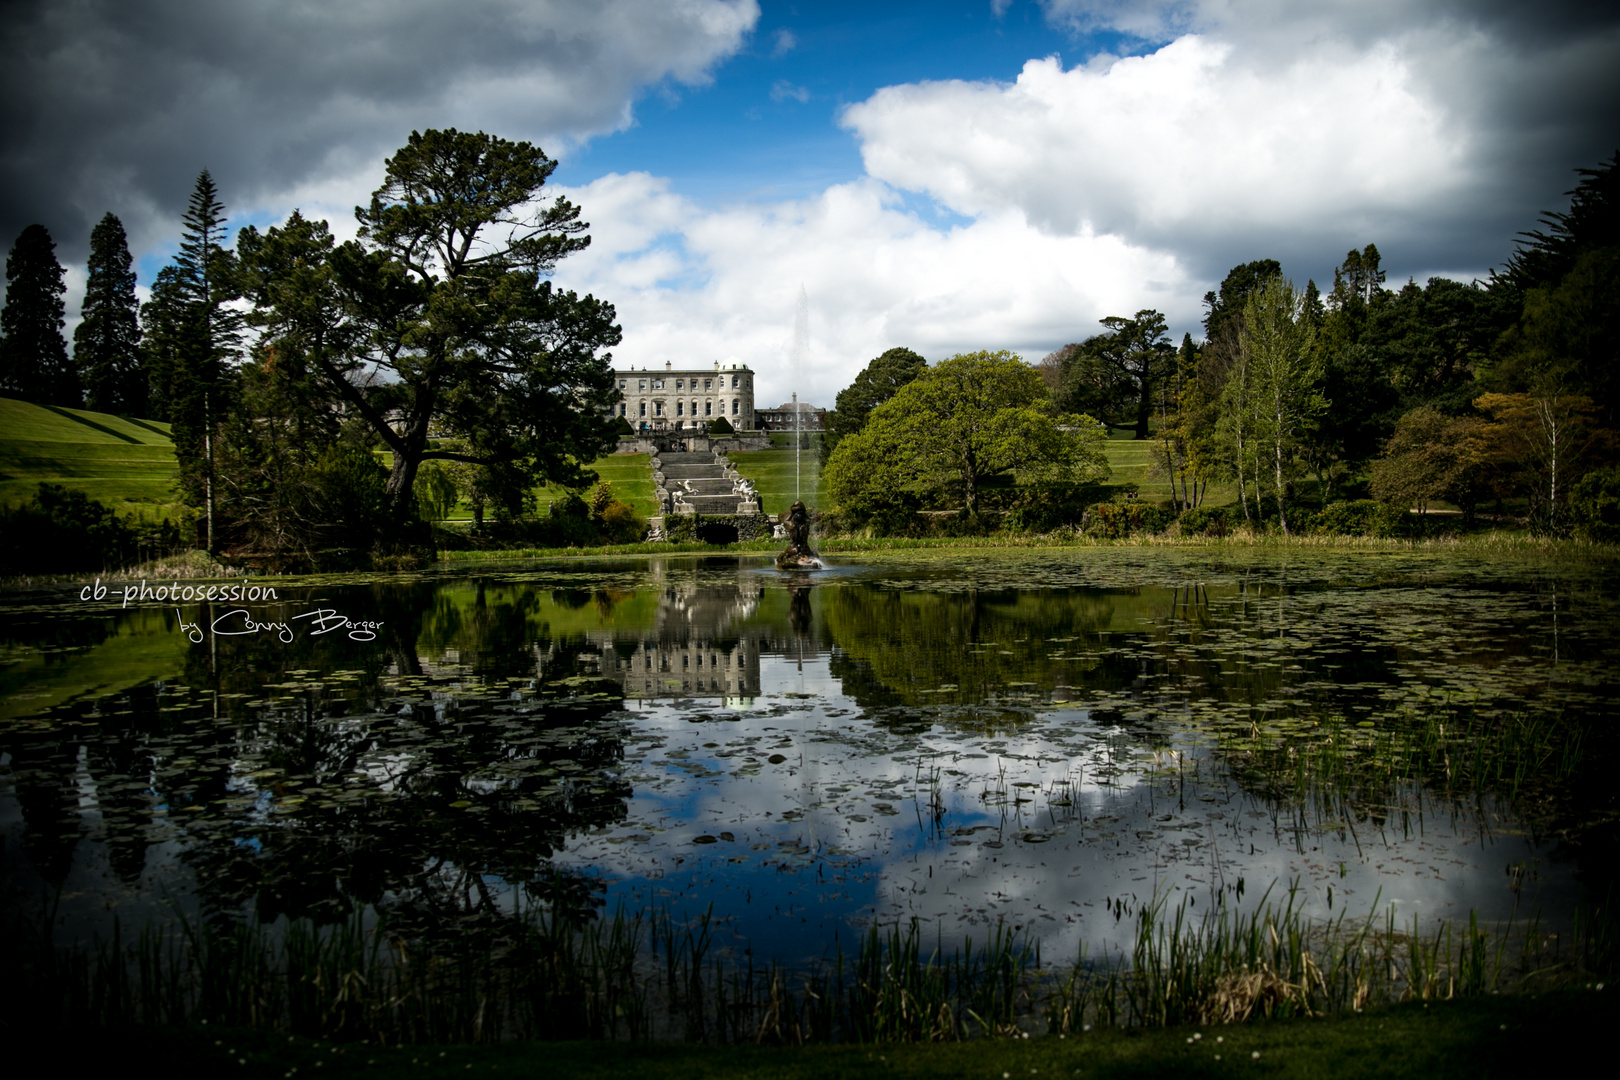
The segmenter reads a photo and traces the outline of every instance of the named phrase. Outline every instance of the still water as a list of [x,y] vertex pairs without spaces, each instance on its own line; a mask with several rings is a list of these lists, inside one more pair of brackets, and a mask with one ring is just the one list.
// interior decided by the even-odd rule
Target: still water
[[[0,607],[0,901],[11,918],[53,909],[58,939],[82,938],[172,915],[335,918],[358,901],[429,935],[535,903],[712,914],[733,954],[794,962],[825,955],[868,925],[916,919],[947,948],[1002,921],[1029,930],[1050,958],[1120,945],[1144,901],[1253,903],[1288,892],[1315,914],[1564,920],[1613,881],[1615,801],[1607,775],[1620,682],[1615,569],[1392,553],[1222,553],[1123,549],[854,559],[814,576],[778,574],[764,557],[511,565],[430,575],[266,580],[275,599],[175,602],[71,588],[8,594]],[[1541,733],[1518,743],[1497,736],[1512,725]],[[1425,757],[1407,736],[1428,731]]]

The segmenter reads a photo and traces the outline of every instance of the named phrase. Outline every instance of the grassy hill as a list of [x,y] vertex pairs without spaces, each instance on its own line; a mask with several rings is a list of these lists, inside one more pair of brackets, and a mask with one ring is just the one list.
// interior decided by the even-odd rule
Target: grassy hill
[[831,505],[822,482],[818,448],[813,443],[810,448],[800,451],[796,474],[795,451],[791,448],[774,447],[768,450],[732,452],[729,457],[738,472],[751,481],[761,495],[763,512],[775,516],[787,510],[798,495],[812,509],[828,509]]
[[15,505],[29,500],[41,482],[59,484],[105,503],[119,513],[161,517],[177,515],[180,507],[171,483],[176,466],[168,424],[90,411],[39,405],[0,397],[0,505]]
[[[616,497],[632,506],[644,517],[655,515],[657,511],[649,454],[616,453],[595,460],[590,466],[602,480],[610,483]],[[536,490],[539,513],[546,513],[551,503],[566,497],[567,490],[545,484]],[[464,505],[458,506],[456,520],[471,520],[471,510]]]

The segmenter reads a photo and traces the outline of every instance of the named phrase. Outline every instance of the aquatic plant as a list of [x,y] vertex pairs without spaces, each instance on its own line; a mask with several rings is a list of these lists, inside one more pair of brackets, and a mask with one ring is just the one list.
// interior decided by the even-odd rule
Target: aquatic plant
[[356,906],[347,918],[321,927],[305,918],[266,928],[250,921],[222,926],[181,918],[171,927],[147,927],[130,942],[120,931],[91,946],[51,947],[38,929],[12,934],[3,1026],[36,1031],[208,1023],[269,1029],[302,1036],[386,1043],[495,1041],[511,1038],[677,1039],[714,1042],[924,1042],[1081,1031],[1093,1025],[1156,1026],[1231,1024],[1259,1019],[1355,1012],[1375,1004],[1547,989],[1612,974],[1617,960],[1612,906],[1588,911],[1568,933],[1549,933],[1535,918],[1491,927],[1477,921],[1401,925],[1392,909],[1360,918],[1311,919],[1292,884],[1274,901],[1269,890],[1249,909],[1220,905],[1195,919],[1191,895],[1172,907],[1163,893],[1136,907],[1131,950],[1048,970],[1030,933],[998,922],[982,946],[927,950],[921,923],[867,927],[855,950],[796,971],[774,961],[760,970],[715,950],[713,910],[683,921],[666,911],[583,920],[536,905],[496,935],[476,936],[466,948],[419,951],[371,908]]

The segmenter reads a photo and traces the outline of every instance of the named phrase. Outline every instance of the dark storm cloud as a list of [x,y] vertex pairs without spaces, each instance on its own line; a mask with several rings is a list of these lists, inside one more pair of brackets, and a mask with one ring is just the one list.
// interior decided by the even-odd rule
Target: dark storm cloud
[[415,128],[454,126],[538,141],[553,157],[570,142],[624,125],[636,95],[650,83],[700,83],[714,64],[737,49],[759,16],[755,0],[616,0],[456,0],[343,0],[337,4],[277,0],[38,0],[5,4],[0,32],[0,244],[34,221],[48,225],[65,262],[82,260],[91,226],[109,209],[123,217],[137,253],[168,234],[201,168],[211,170],[231,210],[276,203],[293,191],[318,189],[324,181],[356,198],[341,181],[376,167]]

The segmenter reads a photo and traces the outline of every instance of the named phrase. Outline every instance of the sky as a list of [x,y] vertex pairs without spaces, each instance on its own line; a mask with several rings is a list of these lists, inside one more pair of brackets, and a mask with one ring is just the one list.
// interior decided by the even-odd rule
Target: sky
[[[624,331],[616,366],[692,365],[739,358],[757,370],[761,405],[799,395],[823,406],[878,352],[903,344],[936,361],[959,352],[1007,348],[1031,360],[1099,331],[1102,317],[1159,309],[1176,335],[1198,332],[1203,296],[1238,262],[1276,257],[1290,278],[1328,283],[1347,249],[1377,243],[1391,281],[1484,277],[1545,210],[1564,208],[1578,167],[1594,167],[1620,148],[1620,9],[1612,4],[1444,0],[943,0],[879,3],[657,0],[0,0],[0,243],[35,221],[49,228],[69,276],[69,333],[81,297],[90,228],[109,210],[126,224],[143,288],[175,252],[183,207],[201,168],[213,173],[233,226],[277,224],[296,206],[352,236],[354,210],[382,180],[383,160],[414,130],[449,126],[534,142],[560,163],[550,185],[584,207],[594,244],[557,268],[556,283],[612,301]],[[809,349],[794,349],[794,320],[801,291],[809,308]]]

